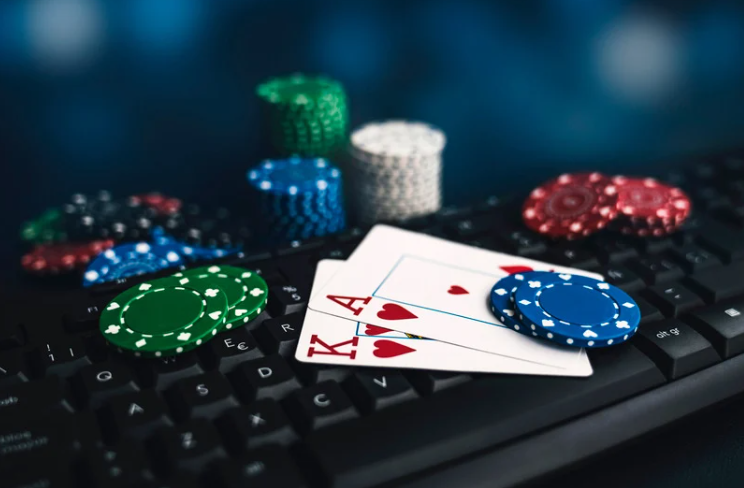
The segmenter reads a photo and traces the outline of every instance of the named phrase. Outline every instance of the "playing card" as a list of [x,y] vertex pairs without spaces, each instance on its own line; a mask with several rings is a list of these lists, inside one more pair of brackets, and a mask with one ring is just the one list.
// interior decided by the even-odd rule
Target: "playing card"
[[[573,376],[588,376],[592,374],[592,369],[585,351],[579,351],[579,359],[569,368],[560,368],[506,357],[433,340],[420,338],[374,325],[364,324],[308,309],[305,318],[295,357],[299,361],[313,363],[381,367],[408,368],[469,372]],[[324,260],[318,264],[311,298],[316,295],[327,281],[344,265],[342,261]]]
[[579,358],[580,350],[537,340],[504,327],[489,310],[488,299],[492,286],[501,278],[511,273],[538,270],[572,273],[602,279],[600,275],[464,245],[429,236],[382,225],[373,228],[340,270],[321,291],[310,300],[309,307],[313,310],[381,327],[514,358],[560,367],[567,367]]

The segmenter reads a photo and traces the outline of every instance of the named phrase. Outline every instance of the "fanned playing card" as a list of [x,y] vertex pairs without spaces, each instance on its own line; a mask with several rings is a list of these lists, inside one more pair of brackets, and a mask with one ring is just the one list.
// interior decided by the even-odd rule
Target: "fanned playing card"
[[581,350],[540,341],[507,328],[490,312],[487,302],[491,288],[500,278],[516,272],[535,270],[554,271],[584,275],[597,279],[603,278],[596,274],[464,245],[429,236],[378,224],[373,228],[340,270],[310,301],[310,309],[350,320],[513,358],[561,368],[569,367],[579,360]]
[[[465,372],[571,376],[589,376],[593,372],[585,352],[581,350],[577,361],[566,369],[506,357],[407,334],[382,327],[349,320],[308,309],[305,318],[296,353],[297,360],[311,363],[403,368],[413,368]],[[311,297],[316,295],[325,283],[345,265],[342,261],[323,260],[318,265]]]

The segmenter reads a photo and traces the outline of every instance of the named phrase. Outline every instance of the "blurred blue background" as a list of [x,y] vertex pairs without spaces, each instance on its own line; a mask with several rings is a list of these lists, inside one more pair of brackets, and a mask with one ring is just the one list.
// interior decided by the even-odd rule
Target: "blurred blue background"
[[236,204],[245,188],[245,168],[271,153],[263,142],[254,86],[266,77],[299,71],[327,74],[342,81],[349,92],[353,126],[374,119],[398,117],[425,120],[443,128],[449,140],[445,153],[445,201],[450,204],[509,190],[526,189],[559,171],[590,168],[641,174],[650,161],[669,160],[739,144],[744,124],[744,5],[720,1],[634,2],[619,0],[556,0],[541,2],[496,2],[488,0],[369,1],[291,0],[1,0],[0,5],[0,157],[3,173],[2,197],[3,263],[16,263],[15,243],[19,222],[69,198],[70,193],[110,189],[116,197],[155,189],[187,199]]

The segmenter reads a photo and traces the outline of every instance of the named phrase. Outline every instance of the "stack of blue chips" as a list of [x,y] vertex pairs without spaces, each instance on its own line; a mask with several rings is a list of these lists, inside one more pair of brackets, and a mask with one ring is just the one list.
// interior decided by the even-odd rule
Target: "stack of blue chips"
[[259,210],[265,234],[272,240],[288,241],[322,236],[342,231],[346,225],[346,217],[343,202],[343,189],[341,171],[326,159],[318,158],[313,159],[292,157],[287,159],[264,161],[248,171],[247,176],[249,183],[255,190],[256,205]]
[[166,234],[161,227],[156,227],[151,232],[152,240],[120,244],[99,254],[94,260],[89,263],[83,278],[83,286],[88,287],[132,276],[157,272],[169,268],[186,265],[189,261],[215,259],[240,252],[240,248],[207,248],[199,246],[194,246],[181,242]]

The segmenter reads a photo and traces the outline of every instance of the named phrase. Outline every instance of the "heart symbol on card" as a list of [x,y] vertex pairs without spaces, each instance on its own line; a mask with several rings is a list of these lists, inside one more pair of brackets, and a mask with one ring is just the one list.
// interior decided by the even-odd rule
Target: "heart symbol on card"
[[403,307],[399,305],[391,303],[386,303],[388,304],[383,305],[381,310],[377,313],[377,317],[384,320],[397,320],[414,319],[418,317]]
[[448,291],[449,294],[454,295],[459,295],[470,294],[467,290],[462,287],[458,285],[451,285]]
[[381,327],[367,324],[365,330],[365,334],[371,336],[375,336],[391,332],[391,330],[386,328]]
[[509,274],[532,272],[533,270],[532,268],[527,266],[516,265],[514,266],[501,266],[500,268],[505,272]]
[[390,340],[377,340],[374,344],[375,349],[373,355],[379,358],[390,358],[413,352],[415,352],[415,349]]

